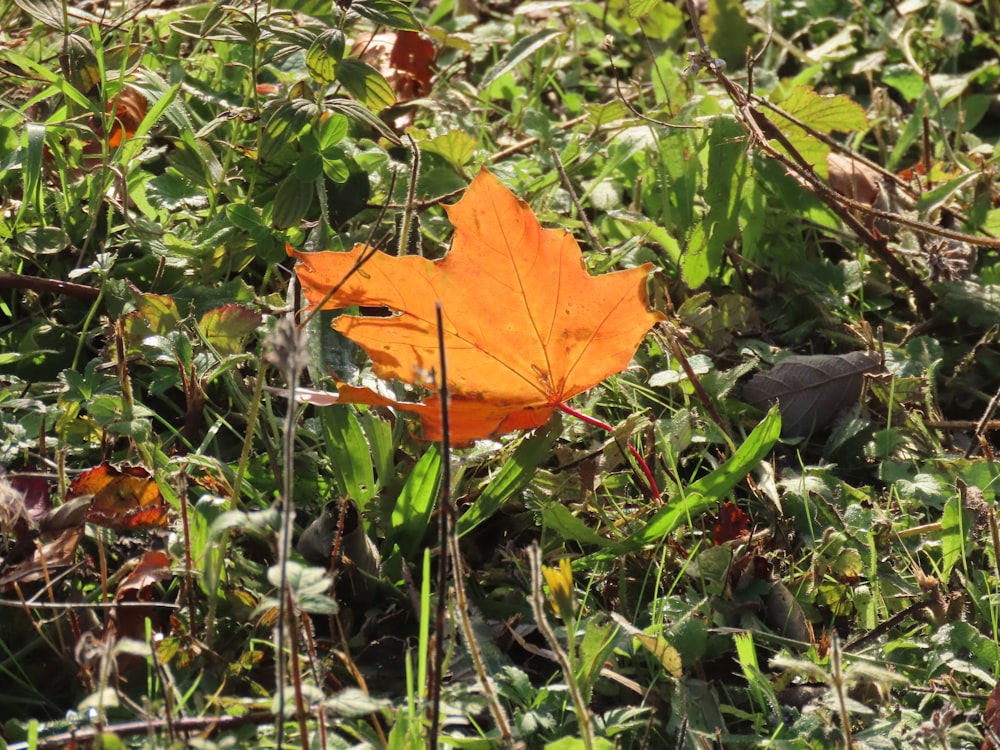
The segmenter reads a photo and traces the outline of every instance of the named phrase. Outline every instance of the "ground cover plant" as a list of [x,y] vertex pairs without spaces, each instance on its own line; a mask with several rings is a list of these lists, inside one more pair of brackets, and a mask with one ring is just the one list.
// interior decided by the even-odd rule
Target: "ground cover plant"
[[1000,197],[995,189],[1000,12],[994,3],[854,3],[836,0],[475,3],[382,0],[119,4],[0,0],[0,534],[0,739],[7,747],[630,748],[1000,747],[1000,624],[996,465],[1000,368]]

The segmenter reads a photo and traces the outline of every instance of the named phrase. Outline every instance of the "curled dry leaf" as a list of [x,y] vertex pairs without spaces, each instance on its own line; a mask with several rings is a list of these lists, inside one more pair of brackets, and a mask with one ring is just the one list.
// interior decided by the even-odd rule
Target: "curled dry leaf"
[[125,466],[118,468],[105,461],[100,465],[80,475],[72,482],[66,500],[88,495],[93,495],[86,517],[86,521],[122,532],[166,525],[168,508],[153,477],[142,467]]
[[[856,202],[866,204],[882,211],[893,211],[897,209],[895,197],[895,183],[885,180],[879,172],[861,161],[847,156],[830,152],[827,156],[828,178],[830,186],[840,194]],[[899,232],[899,226],[893,222],[883,218],[866,215],[862,219],[868,227],[876,229],[883,235],[891,236]]]
[[742,388],[742,400],[764,411],[776,402],[782,417],[782,435],[786,437],[806,437],[814,431],[827,427],[844,409],[857,402],[862,390],[865,375],[880,368],[880,356],[873,352],[853,352],[842,355],[792,355],[778,362],[770,371],[754,375]]
[[[439,352],[435,305],[440,302],[444,321],[443,340],[447,359],[451,440],[454,445],[545,424],[559,404],[626,367],[649,329],[665,316],[648,308],[646,281],[650,264],[591,278],[584,266],[579,246],[568,231],[542,228],[530,209],[485,169],[474,180],[462,200],[446,209],[455,229],[452,249],[442,261],[431,261],[417,256],[395,257],[376,251],[359,272],[351,273],[360,257],[372,251],[360,244],[350,252],[288,252],[300,261],[296,271],[310,305],[320,304],[337,284],[345,282],[322,307],[333,310],[355,305],[388,308],[396,313],[392,316],[340,317],[333,327],[363,347],[371,357],[376,376],[427,387],[430,374],[438,369]],[[338,385],[338,401],[390,406],[420,414],[425,440],[441,440],[441,401],[436,394],[416,403],[402,402],[365,388]]]
[[116,148],[125,140],[132,138],[145,117],[147,113],[148,103],[144,95],[132,86],[127,86],[121,90],[118,96],[108,103],[108,113],[114,111],[114,121],[111,133],[108,138],[108,143],[111,148]]

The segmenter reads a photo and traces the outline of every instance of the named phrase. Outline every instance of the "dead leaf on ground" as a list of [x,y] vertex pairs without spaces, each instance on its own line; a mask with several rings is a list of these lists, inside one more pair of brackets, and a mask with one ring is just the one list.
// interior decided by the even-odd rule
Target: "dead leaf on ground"
[[777,402],[782,419],[782,435],[786,437],[806,437],[814,431],[827,427],[845,409],[858,401],[866,374],[874,371],[880,367],[880,356],[873,352],[860,351],[839,355],[793,355],[779,361],[770,371],[756,374],[742,388],[742,400],[764,411]]
[[720,545],[733,540],[745,537],[749,535],[750,520],[748,515],[734,503],[726,501],[720,508],[718,516],[712,521],[712,541],[714,545]]
[[[831,187],[840,194],[856,202],[866,204],[882,211],[893,211],[897,210],[893,196],[896,184],[886,180],[876,169],[855,158],[831,152],[827,154],[828,180]],[[891,236],[899,232],[899,226],[892,221],[867,214],[860,218],[870,228],[876,228],[882,235]]]
[[30,558],[7,567],[7,561],[11,556],[4,560],[5,571],[0,579],[0,588],[5,590],[15,583],[28,583],[54,576],[60,569],[73,564],[76,559],[76,550],[85,528],[81,526],[65,529],[54,539],[35,548]]
[[[432,67],[438,52],[434,44],[417,32],[404,30],[394,32],[389,31],[376,33],[358,40],[352,47],[351,54],[370,65],[382,75],[392,88],[398,105],[425,96],[430,92],[433,73]],[[392,123],[397,130],[403,130],[413,123],[413,112],[407,112],[396,117]]]
[[[542,228],[529,207],[486,170],[481,170],[460,202],[446,209],[455,229],[452,248],[444,260],[432,261],[416,256],[394,257],[377,251],[359,272],[353,273],[323,308],[336,309],[357,305],[387,308],[397,313],[389,317],[340,317],[333,327],[363,347],[372,359],[376,376],[426,387],[430,373],[440,369],[435,303],[441,302],[449,382],[451,439],[454,445],[545,424],[561,402],[588,389],[627,366],[648,330],[665,316],[648,308],[646,281],[651,264],[591,278],[584,266],[580,247],[568,231]],[[359,244],[350,252],[288,252],[301,261],[296,271],[310,305],[318,305],[370,249]],[[365,388],[339,385],[338,401],[391,406],[419,414],[425,440],[441,440],[440,400],[435,394],[418,403],[402,402]]]
[[[119,584],[114,597],[114,604],[148,602],[153,600],[155,584],[171,580],[175,575],[170,565],[170,559],[165,552],[158,550],[150,550],[145,553],[132,571]],[[105,640],[111,640],[112,634],[116,639],[125,637],[141,640],[145,640],[145,624],[147,619],[152,621],[154,629],[159,630],[167,626],[167,611],[161,608],[141,606],[117,606],[113,609],[109,629],[105,636]]]

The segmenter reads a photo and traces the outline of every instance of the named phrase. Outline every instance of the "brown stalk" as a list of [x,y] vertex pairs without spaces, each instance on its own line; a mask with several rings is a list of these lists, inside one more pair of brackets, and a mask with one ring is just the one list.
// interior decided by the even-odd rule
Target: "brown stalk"
[[92,302],[98,299],[100,292],[98,288],[87,285],[14,273],[1,273],[0,278],[0,289],[25,289],[40,293],[52,293],[76,298]]

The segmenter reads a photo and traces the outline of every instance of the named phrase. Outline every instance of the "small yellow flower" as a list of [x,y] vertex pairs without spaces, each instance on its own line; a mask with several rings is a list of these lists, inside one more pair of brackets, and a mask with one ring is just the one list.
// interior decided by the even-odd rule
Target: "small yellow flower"
[[542,573],[550,591],[549,600],[557,615],[565,620],[573,615],[576,603],[574,595],[574,589],[571,564],[568,558],[560,558],[558,567],[542,566]]

